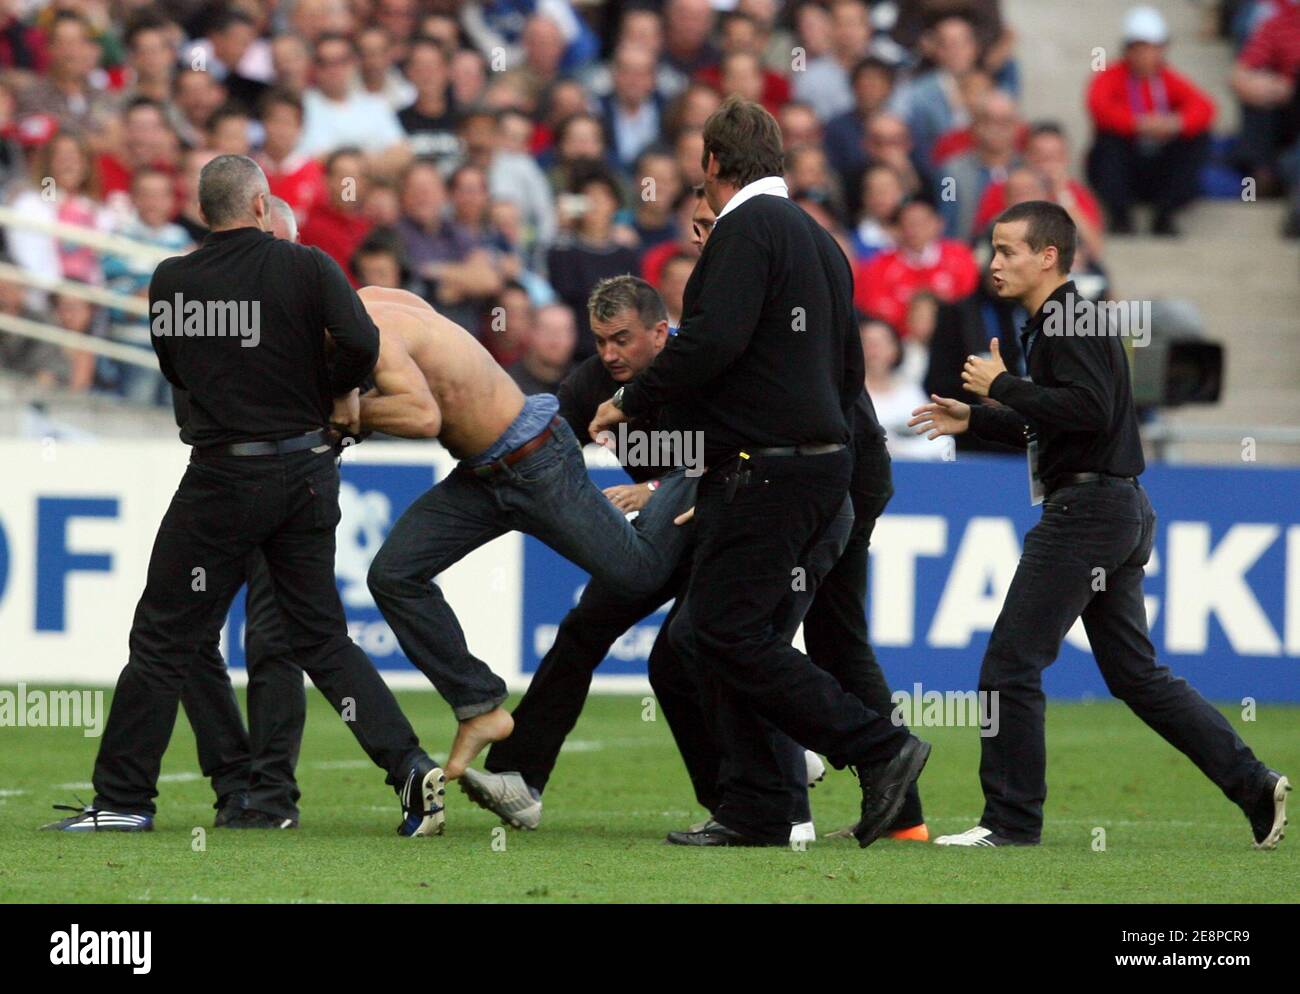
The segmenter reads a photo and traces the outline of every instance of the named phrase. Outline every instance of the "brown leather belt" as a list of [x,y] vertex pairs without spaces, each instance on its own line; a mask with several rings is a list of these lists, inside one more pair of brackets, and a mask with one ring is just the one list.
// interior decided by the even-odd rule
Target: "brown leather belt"
[[481,478],[490,478],[506,468],[512,466],[539,449],[553,437],[553,428],[563,420],[557,415],[543,431],[517,448],[490,462],[478,466],[466,467],[470,472]]

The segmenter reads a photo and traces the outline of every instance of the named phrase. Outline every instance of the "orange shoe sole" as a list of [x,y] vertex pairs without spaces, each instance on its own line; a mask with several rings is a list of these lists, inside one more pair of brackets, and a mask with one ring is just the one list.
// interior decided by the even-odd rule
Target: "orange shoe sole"
[[893,839],[908,841],[928,842],[930,838],[928,827],[923,823],[909,828],[891,831],[887,833],[887,837]]

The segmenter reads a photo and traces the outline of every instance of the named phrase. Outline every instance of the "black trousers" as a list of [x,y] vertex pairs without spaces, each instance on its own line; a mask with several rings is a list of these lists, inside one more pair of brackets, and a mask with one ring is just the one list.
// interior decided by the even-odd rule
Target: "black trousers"
[[727,761],[744,775],[713,810],[716,818],[728,827],[769,843],[784,843],[789,837],[790,811],[773,791],[758,789],[782,778],[782,755],[773,748],[771,729],[827,757],[833,766],[868,765],[891,758],[910,735],[846,691],[835,677],[790,645],[777,626],[779,613],[809,552],[843,508],[852,469],[852,453],[843,450],[820,456],[753,458],[747,462],[748,473],[732,486],[730,466],[717,467],[702,477],[696,504],[697,549],[685,601],[669,632],[678,648],[697,662],[704,708],[727,751]]
[[1169,214],[1185,206],[1199,196],[1201,170],[1209,155],[1209,136],[1204,134],[1194,138],[1175,138],[1150,151],[1144,151],[1136,140],[1104,132],[1098,134],[1087,158],[1087,173],[1089,182],[1103,203],[1110,218],[1125,218],[1136,203],[1149,203],[1161,214]]
[[131,631],[129,659],[118,681],[94,770],[95,806],[130,813],[153,814],[160,763],[174,726],[180,693],[204,649],[215,641],[231,601],[243,581],[246,559],[255,547],[263,550],[284,622],[285,637],[298,662],[339,713],[372,760],[387,772],[387,782],[395,787],[423,754],[414,732],[385,683],[361,649],[349,639],[334,577],[335,529],[339,521],[339,473],[332,453],[304,451],[281,456],[221,458],[190,463],[159,528],[150,560],[146,588],[138,604]]
[[248,807],[283,818],[298,818],[297,802],[300,797],[295,774],[306,717],[306,695],[302,672],[285,638],[284,626],[264,554],[255,549],[246,560],[247,588],[245,650],[248,679],[247,693],[248,727],[246,731],[218,642],[202,647],[199,661],[183,686],[180,701],[194,731],[201,771],[211,781],[219,806],[228,794],[244,794]]
[[[831,673],[844,689],[877,714],[892,714],[894,708],[890,688],[871,644],[865,609],[869,577],[869,550],[874,527],[894,494],[890,456],[883,442],[878,447],[858,446],[851,490],[855,515],[849,539],[839,558],[820,580],[816,593],[803,620],[805,649],[815,664]],[[921,824],[924,820],[918,785],[913,782],[893,826],[906,829]]]
[[[512,713],[515,724],[511,737],[493,744],[485,759],[485,768],[494,773],[519,772],[530,787],[543,792],[558,759],[562,743],[575,726],[588,695],[593,674],[619,637],[679,593],[689,572],[689,552],[670,580],[657,592],[636,598],[614,590],[596,578],[590,580],[577,604],[562,620],[553,643],[543,658],[524,695]],[[662,703],[666,713],[673,704]]]
[[979,691],[996,694],[997,734],[982,738],[980,775],[986,802],[980,825],[1019,841],[1038,841],[1047,791],[1042,671],[1055,660],[1066,633],[1081,616],[1094,656],[1110,692],[1172,745],[1189,757],[1230,799],[1239,804],[1253,797],[1267,772],[1223,715],[1185,682],[1157,663],[1149,635],[1142,587],[1143,569],[1151,554],[1156,517],[1141,485],[1110,480],[1056,489],[1044,503],[1041,521],[1026,534],[1022,557],[991,636],[981,669]]

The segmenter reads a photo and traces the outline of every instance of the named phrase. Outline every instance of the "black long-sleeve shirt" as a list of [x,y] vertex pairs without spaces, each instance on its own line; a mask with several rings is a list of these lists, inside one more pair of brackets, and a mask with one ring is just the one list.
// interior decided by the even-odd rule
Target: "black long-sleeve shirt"
[[625,387],[622,409],[633,417],[672,401],[675,423],[704,432],[705,460],[711,466],[744,448],[849,442],[849,413],[862,391],[865,364],[852,306],[852,271],[838,244],[801,208],[782,197],[759,194],[719,220],[684,290],[683,324],[652,364]]
[[[611,376],[598,356],[592,356],[579,364],[560,385],[556,393],[560,406],[560,414],[569,424],[581,443],[589,441],[588,428],[600,404],[608,401],[621,385]],[[656,479],[677,466],[670,460],[663,463],[656,459],[649,465],[623,465],[629,476],[638,483]],[[659,412],[653,412],[648,416],[639,416],[626,423],[626,432],[647,432],[666,428]],[[672,452],[646,445],[647,454],[671,456]],[[617,438],[619,428],[612,430]]]
[[[149,287],[152,340],[163,374],[176,387],[189,392],[189,410],[180,436],[188,445],[205,446],[252,440],[276,440],[326,426],[334,398],[360,385],[374,368],[379,348],[378,331],[338,265],[317,248],[298,245],[249,227],[208,234],[201,247],[189,255],[164,260],[157,268]],[[327,365],[324,332],[328,332],[336,349]],[[191,303],[202,305],[201,315],[187,319]]]
[[1024,448],[1031,433],[1037,435],[1039,472],[1045,482],[1066,473],[1097,472],[1120,476],[1139,476],[1145,467],[1131,390],[1128,362],[1120,338],[1114,334],[1080,335],[1048,333],[1043,326],[1053,311],[1063,317],[1071,302],[1083,301],[1072,281],[1065,281],[1026,324],[1021,336],[1021,348],[1027,355],[1028,380],[1003,372],[992,381],[989,394],[1003,406],[973,405],[971,411],[971,430],[987,439]]

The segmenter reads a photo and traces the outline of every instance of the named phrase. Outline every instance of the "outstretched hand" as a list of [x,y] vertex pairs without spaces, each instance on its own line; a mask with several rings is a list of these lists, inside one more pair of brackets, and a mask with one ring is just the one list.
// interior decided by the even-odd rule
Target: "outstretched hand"
[[914,410],[907,427],[914,428],[917,434],[924,434],[926,438],[932,440],[945,435],[955,436],[968,430],[970,423],[970,406],[954,399],[940,397],[932,393],[931,402]]

